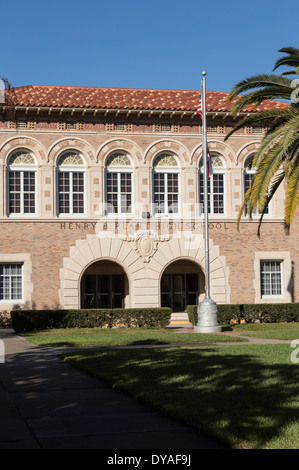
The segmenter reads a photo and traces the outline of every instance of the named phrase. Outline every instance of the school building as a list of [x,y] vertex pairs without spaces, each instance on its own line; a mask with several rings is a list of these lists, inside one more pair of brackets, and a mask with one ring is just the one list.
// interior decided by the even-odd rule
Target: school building
[[[194,305],[204,297],[205,283],[202,145],[201,122],[196,113],[200,91],[101,88],[33,85],[20,87],[10,91],[10,99],[0,109],[0,310],[9,310],[16,307],[40,309],[47,308],[78,308],[170,306],[174,312],[183,312],[188,304]],[[288,236],[284,233],[283,216],[285,195],[282,187],[275,195],[264,218],[260,239],[257,235],[258,215],[251,220],[244,214],[238,232],[236,226],[238,212],[254,171],[249,164],[263,137],[266,128],[255,126],[238,132],[225,142],[224,137],[243,115],[284,105],[269,101],[256,108],[248,107],[234,119],[230,114],[231,105],[226,92],[207,91],[207,134],[214,170],[209,179],[209,220],[211,297],[217,303],[299,302],[299,253],[298,238],[299,218],[297,213]]]

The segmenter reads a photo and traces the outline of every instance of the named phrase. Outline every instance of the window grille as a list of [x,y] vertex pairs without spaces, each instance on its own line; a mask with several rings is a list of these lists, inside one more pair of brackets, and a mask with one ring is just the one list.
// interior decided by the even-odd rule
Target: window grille
[[261,271],[261,296],[276,296],[282,294],[282,280],[281,265],[282,265],[281,261],[261,261],[260,267]]
[[[36,208],[36,171],[34,167],[35,161],[31,153],[22,150],[13,153],[9,160],[8,175],[8,208],[9,214],[18,214],[22,215],[31,214],[35,214]],[[28,164],[28,170],[26,167]]]
[[124,122],[115,122],[114,125],[114,131],[126,131],[126,123]]
[[58,214],[84,214],[85,210],[85,171],[84,162],[82,156],[75,152],[65,152],[60,158],[58,164]]
[[264,130],[262,126],[253,126],[252,129],[252,133],[255,134],[263,134],[264,132]]
[[84,123],[81,121],[69,120],[65,120],[67,121],[62,121],[58,122],[58,130],[84,130]]
[[123,122],[109,122],[107,123],[106,124],[106,131],[109,132],[132,132],[133,128],[133,126],[131,123]]
[[[244,167],[244,196],[250,187],[254,176],[256,173],[256,169],[252,167],[253,154],[246,159]],[[269,208],[268,206],[265,210],[264,214],[267,215],[269,214]],[[248,204],[245,209],[245,215],[249,214],[248,213]],[[257,213],[257,211],[254,212]]]
[[218,133],[218,126],[216,125],[207,125],[207,133]]
[[179,214],[179,165],[174,155],[166,153],[164,153],[157,156],[154,163],[154,170],[153,181],[154,185],[153,189],[154,193],[154,206],[155,214],[167,215],[170,214]]
[[130,158],[126,153],[118,153],[110,156],[107,161],[106,184],[106,205],[107,214],[127,214],[132,213],[133,192],[132,173],[132,166]]
[[22,300],[22,264],[0,264],[0,300]]
[[171,132],[172,130],[172,125],[169,123],[161,123],[161,132]]
[[32,120],[18,119],[20,120],[17,120],[9,121],[9,128],[12,129],[16,129],[20,130],[24,129],[35,129],[36,127],[36,122]]
[[[213,164],[213,173],[210,177],[207,182],[208,188],[208,213],[214,215],[220,215],[225,213],[225,169],[223,161],[221,157],[216,154],[212,154],[211,156]],[[204,181],[203,166],[203,162],[202,157],[200,161],[199,180],[199,201],[201,210],[204,212]]]

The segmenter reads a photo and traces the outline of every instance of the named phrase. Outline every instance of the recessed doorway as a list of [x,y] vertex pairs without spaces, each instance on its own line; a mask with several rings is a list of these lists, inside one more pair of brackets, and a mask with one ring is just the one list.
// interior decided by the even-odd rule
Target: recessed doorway
[[197,305],[199,297],[204,288],[204,276],[200,267],[194,262],[187,260],[180,260],[170,264],[165,270],[161,279],[161,307],[170,307],[175,312],[181,312],[185,311],[187,305]]
[[121,266],[116,263],[104,260],[92,264],[92,265],[87,268],[82,277],[81,284],[81,308],[122,308],[126,307],[126,299],[129,293],[129,289],[127,277]]

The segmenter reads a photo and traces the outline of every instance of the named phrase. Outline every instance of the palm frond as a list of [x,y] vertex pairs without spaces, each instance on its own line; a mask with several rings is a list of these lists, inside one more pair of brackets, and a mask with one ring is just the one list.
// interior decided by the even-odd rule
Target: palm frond
[[247,78],[241,81],[235,85],[232,89],[229,94],[229,99],[231,100],[236,97],[240,94],[256,88],[281,86],[282,87],[290,88],[291,84],[291,80],[286,77],[282,77],[281,75],[273,74],[262,74]]
[[297,162],[291,175],[288,179],[287,184],[286,196],[285,211],[285,228],[286,232],[288,232],[298,204],[299,200],[299,156],[298,154]]
[[[267,202],[270,187],[274,177],[282,164],[288,157],[289,150],[292,150],[293,145],[298,145],[298,134],[299,116],[295,122],[295,123],[290,124],[283,130],[285,131],[278,142],[265,154],[258,166],[258,170],[253,182],[251,194],[252,204],[258,207],[259,212],[263,211]],[[255,165],[256,156],[254,156],[252,165]]]
[[269,110],[253,114],[244,118],[238,123],[235,126],[224,138],[225,141],[233,134],[238,130],[251,125],[254,124],[260,123],[264,121],[275,122],[278,120],[282,123],[288,121],[293,114],[292,113],[291,107],[287,107],[289,108],[283,110],[279,109]]
[[259,212],[263,211],[266,204],[269,190],[273,178],[279,169],[283,161],[285,154],[284,149],[279,145],[277,145],[269,151],[259,166],[253,182],[251,196],[252,203],[254,207],[257,207]]
[[243,117],[225,137],[225,141],[239,129],[259,123],[265,122],[270,124],[252,160],[252,168],[256,168],[256,173],[252,179],[250,188],[246,193],[239,212],[237,222],[238,231],[241,219],[245,209],[250,219],[253,214],[260,213],[258,232],[259,236],[262,221],[267,207],[280,185],[286,180],[287,190],[285,209],[285,227],[288,231],[297,206],[299,202],[299,103],[293,103],[291,99],[294,88],[292,79],[288,76],[299,72],[299,49],[288,47],[279,50],[284,56],[275,62],[273,71],[282,66],[287,66],[291,68],[278,75],[274,73],[270,74],[262,74],[247,78],[236,84],[232,89],[228,98],[233,101],[231,115],[235,116],[243,111],[249,105],[258,106],[267,100],[285,99],[290,104],[286,107],[282,106],[278,109],[252,113]]
[[277,175],[273,181],[270,188],[267,196],[267,200],[260,217],[259,222],[257,233],[258,237],[260,237],[262,221],[268,207],[274,195],[279,187],[283,182],[285,177],[284,171],[283,171]]
[[251,219],[252,215],[252,209],[250,201],[251,193],[251,188],[249,188],[245,194],[244,199],[240,208],[237,220],[237,229],[239,232],[239,227],[241,220],[242,216],[244,213],[246,209],[247,209],[249,213],[248,215]]
[[[275,64],[274,65],[273,72],[278,68],[281,66],[290,66],[295,68],[296,70],[299,66],[299,49],[298,49],[291,47],[287,47],[279,50],[278,52],[286,53],[287,55],[277,60]],[[288,74],[292,73],[296,73],[296,71],[288,71],[290,72],[285,72],[284,74],[288,73]]]
[[288,100],[293,90],[291,86],[287,87],[283,87],[279,86],[275,87],[265,87],[264,88],[252,91],[246,94],[240,96],[237,101],[233,103],[231,110],[231,114],[235,115],[243,110],[242,109],[249,105],[254,105],[259,106],[263,101],[268,100]]

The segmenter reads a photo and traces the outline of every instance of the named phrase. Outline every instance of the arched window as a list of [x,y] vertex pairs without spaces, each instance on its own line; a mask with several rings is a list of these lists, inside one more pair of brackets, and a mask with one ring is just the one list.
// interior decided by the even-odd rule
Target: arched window
[[59,215],[66,214],[72,215],[75,214],[85,214],[85,199],[84,195],[85,187],[85,163],[81,154],[75,151],[67,151],[60,156],[57,166],[57,175],[58,197],[57,209]]
[[[208,179],[208,213],[212,215],[225,215],[225,169],[224,162],[222,158],[219,154],[214,153],[210,155],[212,159],[213,165],[213,173]],[[204,214],[204,171],[202,158],[201,157],[199,168],[199,192],[200,212]]]
[[[256,173],[256,169],[252,167],[253,155],[249,155],[251,156],[247,157],[244,163],[244,196],[247,191],[250,188],[253,177]],[[269,214],[269,207],[267,207],[265,211],[265,214]],[[245,215],[247,215],[248,211],[246,207],[245,211]]]
[[115,153],[108,158],[106,166],[106,210],[107,214],[131,214],[133,211],[132,205],[133,201],[133,169],[130,157],[125,153]]
[[11,155],[8,162],[8,215],[16,214],[23,215],[32,214],[36,214],[36,179],[37,171],[35,158],[29,150],[18,150]]
[[157,215],[179,214],[179,179],[180,169],[177,160],[173,154],[164,153],[155,158],[153,173],[154,213]]

